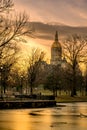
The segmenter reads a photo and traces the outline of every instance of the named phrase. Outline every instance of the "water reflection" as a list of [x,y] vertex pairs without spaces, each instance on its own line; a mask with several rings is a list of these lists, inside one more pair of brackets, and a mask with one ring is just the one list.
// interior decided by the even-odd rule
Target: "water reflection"
[[0,130],[64,130],[62,129],[69,130],[78,130],[76,129],[83,130],[87,130],[87,103],[68,103],[64,104],[58,104],[58,106],[54,108],[49,108],[37,109],[33,109],[15,110],[0,110]]

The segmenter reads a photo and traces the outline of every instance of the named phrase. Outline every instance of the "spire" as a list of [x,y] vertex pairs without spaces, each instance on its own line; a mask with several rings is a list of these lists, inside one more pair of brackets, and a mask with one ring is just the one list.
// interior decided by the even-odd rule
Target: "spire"
[[58,32],[56,31],[55,37],[55,41],[59,42],[58,41]]

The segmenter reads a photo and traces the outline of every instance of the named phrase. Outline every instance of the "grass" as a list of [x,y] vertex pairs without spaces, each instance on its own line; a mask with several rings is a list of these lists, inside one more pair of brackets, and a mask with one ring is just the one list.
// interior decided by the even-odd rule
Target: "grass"
[[76,102],[87,102],[87,96],[77,96],[73,97],[67,96],[59,96],[56,98],[56,102],[61,103]]

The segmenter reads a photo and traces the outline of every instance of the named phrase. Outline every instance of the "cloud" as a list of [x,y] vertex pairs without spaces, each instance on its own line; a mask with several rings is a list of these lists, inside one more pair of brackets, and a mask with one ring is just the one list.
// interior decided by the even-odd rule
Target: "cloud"
[[87,15],[87,0],[15,0],[15,2],[16,8],[17,8],[22,11],[25,10],[30,16],[31,21],[39,21],[47,23],[48,22],[57,22],[66,24],[71,25],[75,25],[80,26],[87,25],[87,21],[86,23],[87,18],[86,13]]

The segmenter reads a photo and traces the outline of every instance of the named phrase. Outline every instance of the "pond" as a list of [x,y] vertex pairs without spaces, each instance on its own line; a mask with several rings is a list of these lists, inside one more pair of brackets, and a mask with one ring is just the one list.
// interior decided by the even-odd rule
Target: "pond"
[[83,102],[85,103],[59,103],[58,102],[57,107],[52,108],[48,108],[30,109],[25,109],[7,110],[0,110],[0,130],[87,130],[87,103]]

